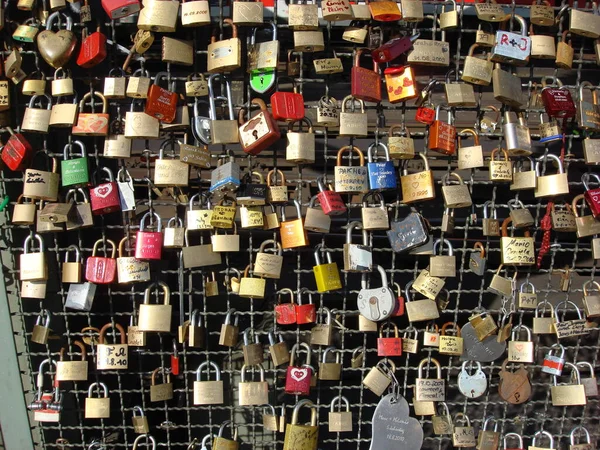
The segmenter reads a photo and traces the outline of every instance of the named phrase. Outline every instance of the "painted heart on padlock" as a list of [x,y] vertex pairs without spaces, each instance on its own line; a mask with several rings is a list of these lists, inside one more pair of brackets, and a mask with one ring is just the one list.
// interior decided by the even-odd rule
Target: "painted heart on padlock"
[[308,369],[294,369],[290,372],[290,376],[296,381],[299,382],[305,379],[308,375]]
[[77,42],[76,36],[70,30],[59,30],[57,33],[50,30],[45,30],[37,35],[37,43],[39,51],[43,59],[51,66],[56,69],[63,67],[71,58],[75,49]]
[[113,189],[112,184],[107,184],[109,185],[99,187],[94,189],[95,194],[96,196],[101,198],[105,198],[111,193]]

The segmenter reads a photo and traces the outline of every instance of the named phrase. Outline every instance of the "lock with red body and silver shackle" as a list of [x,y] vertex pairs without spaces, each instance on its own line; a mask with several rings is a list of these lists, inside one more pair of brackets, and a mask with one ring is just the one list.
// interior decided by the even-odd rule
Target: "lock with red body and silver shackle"
[[312,373],[312,369],[307,365],[302,365],[296,364],[298,354],[301,347],[305,349],[307,354],[306,362],[310,365],[311,355],[311,349],[309,345],[305,343],[300,343],[293,346],[290,353],[290,360],[289,365],[287,368],[285,386],[285,392],[289,394],[300,395],[309,395],[310,391],[310,386]]
[[447,112],[448,116],[448,122],[445,122],[439,119],[439,116],[441,105],[436,106],[436,114],[435,119],[429,130],[429,139],[428,146],[429,150],[436,151],[445,155],[452,156],[456,151],[456,128],[449,123],[452,121],[452,115],[449,108]]
[[98,185],[90,190],[90,198],[92,213],[95,215],[100,215],[122,210],[121,209],[119,194],[119,190],[116,182],[115,181],[111,170],[103,166],[100,170],[108,174],[108,182],[102,183]]
[[111,20],[119,19],[136,13],[140,10],[141,4],[139,0],[102,0],[101,3],[104,10]]
[[323,213],[329,216],[334,216],[344,214],[346,213],[347,209],[344,202],[339,193],[326,188],[325,176],[317,177],[317,183],[319,190],[319,192],[316,197],[320,203]]
[[[281,325],[286,325],[295,324],[297,320],[296,310],[296,306],[294,300],[294,294],[292,290],[288,288],[285,288],[280,290],[277,294],[277,303],[274,308],[275,315],[277,323]],[[289,294],[291,301],[288,303],[281,303],[282,294]],[[316,315],[316,308],[314,313]]]
[[275,120],[290,121],[298,121],[303,119],[305,115],[305,108],[303,94],[299,93],[294,80],[292,78],[293,88],[293,92],[286,92],[278,91],[272,94],[270,98],[272,111],[272,115]]
[[547,115],[552,118],[561,118],[566,119],[574,117],[577,113],[577,109],[574,102],[571,94],[568,88],[562,86],[562,83],[556,78],[553,80],[558,84],[557,88],[549,86],[546,86],[546,79],[552,77],[544,77],[542,80],[542,89],[541,96]]
[[[547,354],[545,356],[543,361],[543,365],[541,371],[547,373],[551,375],[560,376],[564,367],[565,363],[565,348],[561,344],[555,343],[551,347]],[[556,348],[560,353],[558,356],[554,354]]]
[[[316,323],[316,306],[313,301],[312,293],[308,289],[304,287],[299,289],[297,293],[296,303],[295,307],[296,315],[296,323],[299,324]],[[308,291],[309,302],[305,304],[302,303],[302,294]]]
[[149,89],[144,112],[149,115],[159,120],[167,123],[171,123],[175,120],[176,112],[177,112],[178,94],[167,89],[165,89],[159,86],[160,81],[163,77],[168,80],[169,74],[166,72],[158,72],[155,77],[154,84],[151,85]]
[[[171,320],[172,306],[170,303],[170,290],[167,284],[162,281],[151,283],[144,291],[144,303],[140,305],[138,325],[140,331],[149,332],[169,332],[171,328]],[[164,299],[163,304],[150,304],[150,296],[153,288],[158,288],[162,289]]]
[[96,252],[100,244],[103,244],[103,240],[100,239],[95,242],[91,256],[87,259],[85,277],[87,281],[97,284],[109,284],[114,282],[116,275],[116,245],[112,240],[106,239],[106,243],[112,248],[111,257],[103,256],[105,257],[96,256]]
[[[599,220],[600,216],[600,175],[595,173],[587,172],[582,175],[581,179],[583,186],[585,190],[584,194],[584,198],[587,204],[591,211],[594,218]],[[594,178],[598,184],[598,187],[594,189],[590,189],[589,185],[590,183],[590,178]]]
[[101,63],[106,58],[107,54],[106,44],[107,40],[106,36],[100,30],[100,26],[98,26],[96,30],[89,35],[87,28],[83,28],[82,33],[82,40],[79,54],[76,61],[78,66],[85,68],[91,68]]
[[10,170],[15,171],[25,170],[29,165],[33,156],[33,148],[29,142],[22,133],[14,133],[11,127],[6,127],[10,134],[10,136],[3,148],[1,155],[2,160]]
[[[163,238],[161,217],[155,212],[147,212],[142,218],[140,222],[140,228],[136,236],[136,243],[135,258],[143,260],[160,260],[162,255]],[[146,219],[149,217],[156,219],[156,231],[145,231],[146,227]]]

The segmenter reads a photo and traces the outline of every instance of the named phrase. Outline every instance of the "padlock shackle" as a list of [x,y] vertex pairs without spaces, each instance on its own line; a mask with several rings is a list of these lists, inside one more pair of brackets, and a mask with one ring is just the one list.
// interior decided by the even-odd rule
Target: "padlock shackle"
[[[369,202],[368,204],[369,199],[371,199],[376,203],[378,202],[380,207],[381,207],[385,208],[385,204],[383,196],[380,191],[376,190],[371,190],[364,194],[363,197],[363,208],[365,208],[369,206]],[[376,199],[378,198],[379,200]]]
[[168,285],[163,281],[157,281],[152,283],[145,289],[144,294],[144,304],[150,304],[150,300],[151,290],[154,288],[161,288],[163,292],[164,301],[164,305],[170,305],[170,289]]
[[[383,147],[385,156],[385,161],[390,161],[390,157],[388,147],[382,142],[375,142],[377,143],[372,143],[368,148],[367,152],[368,160],[369,163],[376,162],[379,147]],[[373,152],[374,149],[374,154]]]
[[205,361],[201,363],[198,367],[196,371],[196,381],[201,381],[201,375],[202,369],[206,369],[208,379],[210,376],[210,368],[214,369],[216,376],[215,381],[221,381],[221,372],[219,367],[214,361]]
[[520,324],[512,328],[511,337],[512,342],[517,340],[517,339],[520,335],[521,330],[525,330],[525,331],[527,335],[527,341],[531,341],[531,332],[530,328],[524,325]]
[[[449,239],[444,239],[443,244],[447,244],[446,245],[448,249],[448,256],[454,256],[454,250],[452,245]],[[437,251],[438,247],[442,244],[442,241],[441,239],[437,239],[434,241],[433,248],[433,256],[437,255]],[[442,254],[444,253],[440,253],[440,255]]]
[[[501,226],[502,233],[502,237],[508,237],[508,225],[513,221],[511,217],[507,217],[502,223],[502,228]],[[529,229],[525,229],[524,232],[524,236],[527,237],[531,237],[531,235]]]
[[330,404],[330,412],[334,412],[336,403],[338,403],[338,407],[339,405],[341,411],[341,405],[342,401],[344,403],[346,408],[346,412],[350,412],[350,404],[348,399],[340,394],[340,395],[337,396],[333,398]]
[[[80,101],[79,106],[80,113],[84,111],[83,110],[87,100],[92,98],[93,97],[91,96],[100,98],[102,102],[102,114],[106,114],[108,110],[108,104],[107,100],[103,94],[98,91],[94,91],[92,92],[88,92],[84,95]],[[93,112],[93,107],[92,110]]]
[[450,326],[455,331],[456,335],[456,337],[461,337],[461,327],[455,322],[448,321],[441,328],[440,332],[442,336],[446,336],[446,331]]
[[137,450],[138,448],[138,444],[140,444],[142,440],[143,439],[150,440],[152,444],[152,450],[156,450],[156,442],[155,438],[151,435],[147,433],[143,434],[141,434],[135,438],[133,445],[132,450]]
[[532,440],[532,446],[537,446],[537,441],[538,437],[545,436],[549,438],[550,444],[549,448],[554,448],[554,439],[552,435],[547,431],[538,431],[533,435]]
[[488,206],[491,206],[493,210],[493,219],[497,219],[497,212],[492,201],[490,199],[483,204],[483,217],[485,218],[489,218],[488,213]]
[[94,396],[92,396],[94,389],[95,388],[99,389],[100,388],[102,389],[104,396],[102,397],[97,397],[100,398],[108,398],[108,389],[105,383],[101,382],[95,382],[91,384],[90,385],[88,389],[88,398],[92,398]]
[[473,136],[475,146],[479,146],[480,144],[479,136],[476,130],[467,128],[460,131],[458,135],[458,140],[459,148],[462,147],[462,141],[464,138],[460,135],[465,134],[469,134]]
[[191,312],[190,317],[190,326],[193,327],[202,327],[202,320],[201,313],[199,309],[195,309]]
[[467,427],[471,427],[470,419],[469,418],[465,413],[459,412],[460,413],[456,413],[453,420],[453,423],[460,421],[465,424],[466,424]]
[[336,166],[342,166],[342,155],[346,152],[353,153],[353,152],[358,154],[359,158],[359,166],[364,166],[364,155],[363,153],[358,147],[354,146],[344,146],[337,152]]
[[105,337],[107,330],[111,328],[115,328],[119,331],[120,335],[120,344],[125,346],[126,342],[126,334],[125,330],[123,326],[117,323],[113,325],[110,321],[102,327],[99,332],[98,344],[105,344]]
[[535,170],[537,178],[542,176],[540,168],[540,164],[546,160],[548,158],[549,158],[555,161],[555,162],[558,166],[558,173],[560,174],[564,174],[564,167],[562,163],[562,162],[558,156],[551,154],[547,154],[536,159]]
[[[111,258],[111,259],[115,259],[117,247],[113,240],[107,239],[106,238],[106,243],[110,246],[112,247]],[[100,239],[95,242],[92,252],[92,257],[95,256],[98,249],[98,247],[103,241],[104,240]]]
[[[565,362],[564,364],[563,371],[564,373],[564,369],[568,367],[572,369],[571,379],[573,379],[573,374],[575,374],[575,379],[576,383],[575,384],[579,385],[581,384],[581,380],[580,373],[578,369],[575,364],[569,362]],[[557,375],[553,375],[553,386],[557,386]]]
[[[213,80],[218,79],[224,80],[225,84],[226,93],[226,97],[229,115],[229,120],[235,120],[234,112],[233,108],[233,104],[231,100],[232,96],[231,85],[229,78],[225,75],[216,73],[209,76],[207,81],[209,94],[209,115],[212,120],[217,120],[216,112],[216,108],[215,101],[216,97],[214,93]],[[235,29],[236,30],[235,34],[237,34],[237,26]],[[226,18],[225,23],[227,20],[231,20]]]
[[51,312],[48,310],[43,308],[37,316],[35,324],[37,325],[41,325],[42,321],[43,318],[44,320],[44,325],[45,327],[49,327],[51,318]]
[[[388,137],[391,137],[397,132],[401,134],[405,133],[407,138],[411,138],[411,134],[409,128],[404,125],[396,124],[389,126],[388,133]],[[400,131],[396,131],[396,130],[400,130]]]
[[558,303],[555,307],[555,312],[556,314],[555,319],[558,324],[560,321],[559,316],[559,312],[561,305],[565,304],[564,308],[566,314],[569,310],[567,309],[569,304],[570,305],[574,306],[576,312],[577,312],[579,320],[580,319],[585,319],[583,318],[581,309],[572,301],[566,300],[563,301]]
[[136,412],[139,412],[139,416],[144,418],[145,414],[141,406],[139,406],[137,405],[132,408],[132,416],[135,417],[136,417]]
[[24,255],[29,253],[29,248],[33,241],[33,239],[37,240],[38,243],[39,253],[43,253],[45,249],[44,244],[44,242],[40,234],[36,233],[27,236],[24,241],[23,247],[23,251]]
[[306,350],[307,355],[306,362],[308,364],[310,364],[312,356],[312,351],[310,346],[306,343],[298,343],[293,345],[290,351],[290,361],[289,365],[291,366],[295,366],[295,361],[297,352],[298,353],[300,353],[300,347],[301,347]]
[[570,442],[572,446],[576,445],[575,434],[581,432],[585,435],[587,443],[589,444],[591,443],[591,439],[589,431],[584,426],[580,425],[572,429],[570,436]]
[[[509,448],[507,445],[507,439],[510,438],[517,438],[519,443],[518,446],[519,449],[523,449],[523,440],[521,435],[517,433],[513,432],[508,433],[504,434],[503,440],[503,444],[504,450],[506,450]],[[511,448],[513,448],[513,447],[509,447]]]
[[353,229],[362,230],[363,238],[363,243],[365,246],[368,241],[368,236],[367,232],[363,227],[362,223],[359,221],[351,221],[346,227],[346,243],[351,245],[352,241],[352,233]]
[[262,364],[258,363],[258,364],[249,365],[245,364],[242,365],[241,372],[241,381],[242,383],[246,382],[245,373],[247,369],[254,368],[258,367],[260,374],[260,382],[264,382],[265,380],[265,372],[263,367]]
[[298,401],[293,410],[291,422],[292,425],[298,425],[298,421],[299,411],[301,407],[306,407],[311,409],[311,426],[316,428],[317,424],[317,416],[318,412],[316,407],[313,402],[307,399],[302,400]]
[[399,331],[397,326],[395,323],[388,320],[380,325],[379,330],[379,337],[383,339],[383,334],[384,330],[388,331],[390,327],[393,327],[394,333],[394,338],[399,338]]
[[581,180],[583,184],[585,190],[587,191],[591,190],[589,186],[590,181],[590,177],[595,178],[600,188],[600,175],[599,175],[595,173],[588,172],[584,172],[586,173],[582,174]]
[[423,378],[423,369],[425,365],[430,363],[434,365],[436,367],[437,373],[437,379],[441,379],[442,377],[441,370],[441,366],[438,360],[434,358],[430,358],[430,360],[427,359],[429,358],[425,358],[420,361],[420,362],[418,366],[418,378]]
[[[74,340],[72,344],[78,347],[81,354],[81,361],[86,361],[86,359],[87,353],[84,345],[81,341],[77,340]],[[68,349],[68,346],[65,346],[61,348],[60,353],[60,361],[64,361],[65,355]]]

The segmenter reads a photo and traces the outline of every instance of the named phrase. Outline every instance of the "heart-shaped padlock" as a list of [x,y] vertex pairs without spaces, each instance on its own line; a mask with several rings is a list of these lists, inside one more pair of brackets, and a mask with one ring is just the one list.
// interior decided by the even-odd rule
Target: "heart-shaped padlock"
[[470,373],[470,369],[466,367],[469,361],[464,361],[458,377],[458,388],[462,394],[469,398],[477,398],[484,394],[487,388],[487,379],[485,374],[482,370],[482,367],[480,363],[476,361],[474,363],[477,367],[474,373]]
[[52,31],[53,22],[58,21],[60,26],[60,14],[58,11],[53,13],[47,18],[46,29],[37,35],[37,43],[39,51],[44,60],[51,66],[57,69],[63,67],[70,59],[74,52],[78,40],[72,31],[72,20],[69,16],[63,15],[66,21],[66,29],[61,29],[56,32]]

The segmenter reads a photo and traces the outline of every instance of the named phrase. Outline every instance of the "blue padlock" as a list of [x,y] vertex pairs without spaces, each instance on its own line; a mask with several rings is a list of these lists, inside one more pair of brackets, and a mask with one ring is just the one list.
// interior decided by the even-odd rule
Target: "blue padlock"
[[[368,149],[368,174],[370,189],[373,190],[381,190],[396,189],[397,187],[395,168],[392,161],[390,161],[388,148],[382,142],[371,144]],[[385,162],[374,162],[377,158],[378,147],[382,147],[384,149],[385,157]]]

